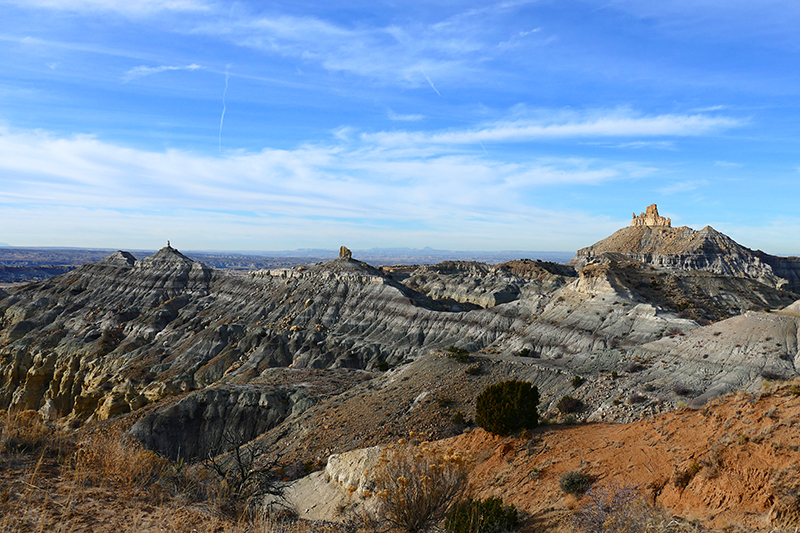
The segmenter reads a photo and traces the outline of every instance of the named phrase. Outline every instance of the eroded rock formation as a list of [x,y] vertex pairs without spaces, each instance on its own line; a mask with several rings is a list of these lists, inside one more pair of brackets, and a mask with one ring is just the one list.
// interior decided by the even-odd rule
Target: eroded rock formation
[[632,219],[631,227],[645,226],[654,227],[671,227],[671,219],[659,216],[657,206],[655,203],[647,207],[646,211],[637,216],[634,212]]
[[786,258],[773,256],[760,251],[755,251],[741,245],[729,237],[708,226],[699,231],[684,226],[676,228],[665,226],[633,225],[622,229],[593,245],[579,250],[569,264],[579,269],[592,261],[605,257],[622,256],[649,265],[679,271],[703,270],[727,276],[746,277],[776,288],[800,292],[800,259],[791,257]]
[[[303,461],[305,456],[346,450],[356,433],[362,435],[359,445],[374,445],[422,424],[438,436],[453,427],[434,399],[445,390],[464,394],[459,407],[469,419],[474,398],[487,384],[511,377],[530,380],[541,388],[543,411],[558,417],[554,405],[562,395],[579,395],[586,405],[582,418],[596,420],[628,420],[668,409],[680,402],[698,403],[736,388],[757,388],[765,376],[796,376],[800,316],[760,312],[789,305],[798,297],[785,289],[763,254],[746,249],[717,231],[644,225],[626,228],[577,254],[572,267],[525,259],[493,266],[474,262],[445,262],[437,265],[378,269],[349,257],[345,248],[340,259],[299,267],[254,271],[243,277],[211,269],[168,246],[142,261],[123,251],[60,276],[0,292],[0,408],[37,409],[77,425],[121,415],[155,403],[133,431],[140,440],[170,457],[201,457],[217,448],[224,432],[232,431],[243,440],[260,439],[276,451]],[[443,354],[453,344],[471,352],[478,374],[470,374]],[[592,383],[576,390],[571,383],[577,373]],[[645,400],[627,403],[620,400],[635,390]]]

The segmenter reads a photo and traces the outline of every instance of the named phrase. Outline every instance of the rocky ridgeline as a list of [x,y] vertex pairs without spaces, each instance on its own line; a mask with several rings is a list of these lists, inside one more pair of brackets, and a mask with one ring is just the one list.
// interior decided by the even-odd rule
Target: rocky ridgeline
[[[197,458],[216,450],[228,433],[240,440],[260,439],[273,449],[300,459],[346,450],[358,433],[364,446],[377,444],[417,426],[439,435],[453,431],[452,413],[440,408],[450,396],[466,418],[474,416],[473,398],[488,384],[511,377],[530,380],[541,388],[543,411],[556,418],[559,398],[573,394],[584,403],[577,416],[591,420],[629,420],[668,409],[682,402],[696,404],[735,388],[757,388],[763,380],[797,375],[798,318],[790,305],[798,298],[767,270],[733,268],[748,257],[748,250],[715,231],[642,225],[625,229],[577,254],[572,266],[523,259],[493,266],[474,262],[446,262],[431,266],[375,268],[354,258],[345,247],[334,261],[233,275],[206,267],[168,246],[143,260],[121,251],[60,276],[0,292],[0,408],[35,409],[78,426],[151,406],[132,431],[146,444],[172,457]],[[472,375],[444,355],[453,344],[471,353]],[[762,312],[786,307],[782,314]]]
[[646,224],[635,219],[636,224],[622,229],[593,245],[579,250],[569,264],[579,269],[591,262],[620,255],[647,265],[680,271],[693,270],[702,270],[729,276],[752,278],[763,284],[796,292],[800,291],[800,258],[772,256],[760,251],[754,251],[737,243],[725,235],[708,226],[699,231],[686,227],[673,228],[666,224]]
[[378,363],[396,365],[435,348],[458,344],[477,351],[522,324],[517,314],[491,311],[451,312],[447,306],[394,280],[369,265],[344,257],[330,262],[291,269],[256,272],[246,277],[235,277],[207,268],[167,246],[152,256],[138,261],[123,251],[59,277],[15,289],[0,304],[2,313],[0,383],[0,406],[47,410],[77,424],[118,415],[173,395],[222,382],[247,384],[272,367],[371,369]]

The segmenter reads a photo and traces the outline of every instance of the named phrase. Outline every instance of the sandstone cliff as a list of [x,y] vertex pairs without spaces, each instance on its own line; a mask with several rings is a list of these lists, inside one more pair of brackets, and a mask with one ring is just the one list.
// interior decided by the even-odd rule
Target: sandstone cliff
[[646,211],[638,216],[634,213],[631,224],[632,227],[643,226],[656,226],[671,227],[671,219],[660,216],[656,204],[653,204],[647,207]]

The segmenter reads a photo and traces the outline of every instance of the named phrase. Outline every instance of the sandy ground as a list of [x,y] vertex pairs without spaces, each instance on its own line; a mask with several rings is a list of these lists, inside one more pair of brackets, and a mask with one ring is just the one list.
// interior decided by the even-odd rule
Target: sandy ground
[[468,450],[477,457],[471,483],[476,493],[483,497],[498,495],[529,514],[529,525],[555,522],[567,516],[578,504],[573,496],[565,495],[558,485],[561,475],[568,470],[580,470],[596,477],[595,486],[638,486],[648,500],[665,507],[673,514],[691,520],[698,520],[708,527],[725,528],[735,525],[765,531],[787,524],[800,525],[800,499],[800,391],[797,384],[755,394],[736,394],[717,399],[701,410],[682,409],[631,424],[594,424],[537,428],[530,439],[495,437],[479,429],[445,441],[447,445]]

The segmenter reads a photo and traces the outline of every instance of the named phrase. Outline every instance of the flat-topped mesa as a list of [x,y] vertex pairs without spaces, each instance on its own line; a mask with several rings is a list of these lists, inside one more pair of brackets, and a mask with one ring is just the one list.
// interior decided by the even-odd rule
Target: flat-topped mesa
[[645,226],[652,227],[671,227],[671,219],[665,217],[659,216],[656,203],[647,207],[646,211],[637,216],[634,212],[632,218],[631,227]]

